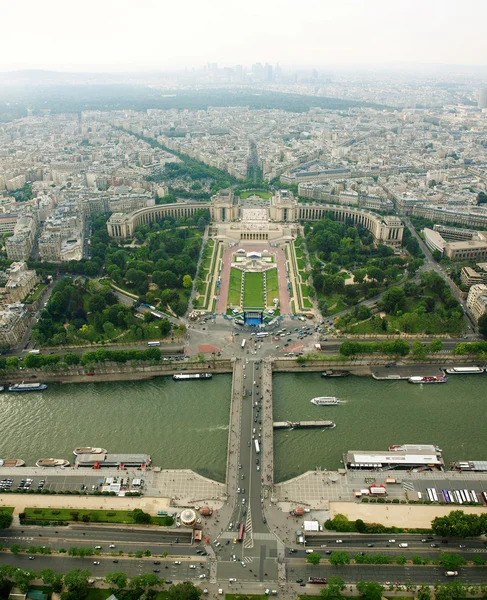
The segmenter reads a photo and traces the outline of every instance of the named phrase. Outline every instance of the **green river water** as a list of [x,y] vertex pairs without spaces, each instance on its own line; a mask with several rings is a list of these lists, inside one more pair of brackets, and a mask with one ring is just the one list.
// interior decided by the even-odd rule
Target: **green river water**
[[[165,468],[189,468],[223,482],[225,475],[231,383],[231,375],[218,375],[207,381],[174,382],[169,378],[160,378],[150,381],[64,385],[51,385],[42,393],[0,393],[0,458],[23,458],[29,466],[39,458],[73,458],[72,451],[78,445],[102,446],[111,452],[141,452],[150,454],[155,465]],[[409,384],[404,381],[380,382],[367,378],[322,379],[319,373],[282,373],[274,376],[274,420],[297,420],[332,419],[338,426],[332,430],[319,429],[282,431],[275,432],[275,481],[281,481],[318,466],[331,469],[339,468],[342,454],[349,450],[386,450],[390,444],[411,443],[434,443],[443,448],[445,461],[487,459],[482,438],[487,426],[487,375],[451,376],[447,384],[423,386]],[[345,402],[337,407],[316,407],[310,403],[311,397],[336,395]]]

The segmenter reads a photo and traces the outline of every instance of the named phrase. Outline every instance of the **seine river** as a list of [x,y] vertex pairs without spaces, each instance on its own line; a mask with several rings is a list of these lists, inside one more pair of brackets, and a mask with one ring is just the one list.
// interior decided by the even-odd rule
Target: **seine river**
[[[77,445],[101,446],[112,452],[137,452],[150,454],[155,465],[165,468],[189,468],[220,481],[225,477],[231,383],[231,375],[216,375],[210,381],[176,382],[169,378],[160,378],[150,381],[69,385],[50,385],[44,393],[0,393],[0,458],[23,458],[29,466],[38,459],[49,457],[73,459],[72,451]],[[411,443],[434,443],[443,448],[446,462],[454,460],[487,459],[484,438],[487,427],[487,375],[451,376],[447,384],[424,386],[409,384],[405,381],[375,381],[369,378],[322,379],[319,373],[282,374],[274,375],[274,419],[279,420],[332,419],[338,424],[334,430],[308,430],[276,431],[275,436],[275,481],[281,481],[318,466],[331,469],[339,468],[343,453],[349,450],[386,450],[390,444]],[[337,407],[316,407],[309,402],[314,396],[336,395],[345,402]]]
[[[484,438],[487,427],[487,375],[451,375],[447,384],[431,385],[415,385],[402,381],[376,381],[371,378],[349,376],[345,378],[323,379],[319,373],[301,374],[276,374],[273,381],[275,420],[311,420],[328,419],[336,421],[336,428],[331,430],[312,429],[275,432],[275,481],[282,481],[318,466],[330,469],[340,468],[342,455],[349,450],[387,450],[389,445],[405,443],[427,443],[440,445],[446,463],[456,460],[487,460],[487,453]],[[309,402],[315,396],[338,396],[345,403],[331,407],[317,407]]]
[[0,393],[0,418],[2,434],[0,438],[0,458],[20,458],[32,466],[40,457],[73,459],[72,449],[79,446],[100,446],[111,452],[147,453],[151,456],[154,464],[166,468],[191,468],[202,474],[221,481],[225,479],[231,387],[231,375],[218,375],[207,381],[174,382],[171,378],[159,378],[149,381],[68,385],[50,385],[43,393]]

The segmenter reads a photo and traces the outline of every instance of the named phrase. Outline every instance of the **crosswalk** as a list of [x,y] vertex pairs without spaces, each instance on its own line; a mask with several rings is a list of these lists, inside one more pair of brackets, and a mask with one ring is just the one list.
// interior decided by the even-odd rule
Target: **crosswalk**
[[252,519],[252,515],[250,506],[249,506],[246,519],[245,527],[245,531],[244,548],[253,548],[254,544],[253,539]]
[[254,557],[250,556],[245,556],[244,558],[243,556],[243,561],[248,564],[252,563],[254,559]]
[[414,491],[414,484],[411,482],[406,481],[402,483],[402,485],[403,489],[409,491]]

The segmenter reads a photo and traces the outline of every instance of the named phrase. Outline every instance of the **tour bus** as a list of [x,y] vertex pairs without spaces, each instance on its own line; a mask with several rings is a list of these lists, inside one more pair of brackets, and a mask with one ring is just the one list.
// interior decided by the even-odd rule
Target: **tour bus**
[[256,438],[254,441],[255,446],[255,450],[258,455],[260,453],[260,449],[259,442]]
[[151,341],[146,344],[150,347],[159,347],[161,344],[161,342],[159,341]]
[[243,339],[241,344],[241,348],[244,349],[246,345],[246,339]]
[[158,511],[157,514],[157,516],[161,517],[165,517],[168,516],[168,512],[166,511]]
[[40,350],[38,349],[32,349],[34,350],[30,350],[29,353],[34,355],[38,355],[40,354]]
[[243,524],[241,524],[239,530],[238,541],[241,542],[242,542],[244,537],[245,525]]
[[256,334],[257,336],[257,337],[261,338],[265,337],[269,335],[268,332],[260,332]]

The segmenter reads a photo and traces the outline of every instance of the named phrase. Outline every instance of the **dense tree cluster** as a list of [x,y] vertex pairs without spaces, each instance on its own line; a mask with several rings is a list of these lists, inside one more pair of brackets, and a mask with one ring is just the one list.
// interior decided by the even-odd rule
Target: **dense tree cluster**
[[[423,261],[419,258],[408,259],[394,255],[393,249],[383,245],[375,246],[372,234],[366,229],[360,226],[355,226],[351,220],[344,223],[334,220],[329,214],[325,219],[312,225],[305,224],[306,241],[311,257],[313,282],[318,295],[329,296],[336,294],[343,295],[346,303],[352,305],[361,299],[376,296],[386,284],[391,284],[404,274],[406,267],[410,273],[416,271]],[[353,272],[354,285],[346,285],[341,268]]]
[[[136,293],[142,301],[160,305],[164,311],[168,305],[178,316],[186,312],[191,290],[183,285],[187,274],[192,280],[195,276],[197,263],[202,241],[202,235],[194,229],[185,227],[162,230],[160,224],[155,223],[149,226],[140,227],[136,230],[135,237],[142,245],[137,248],[123,248],[110,245],[105,251],[105,271],[115,283]],[[174,221],[165,220],[162,227],[174,227]],[[206,222],[203,214],[197,220],[203,219],[203,228]]]
[[[423,332],[431,334],[448,332],[457,334],[464,330],[464,316],[462,308],[446,284],[442,277],[433,271],[421,273],[419,284],[408,280],[403,287],[392,287],[387,290],[378,304],[379,308],[388,315],[384,320],[378,315],[372,318],[368,328],[371,333],[394,333],[401,331],[408,333],[418,333]],[[353,312],[341,319],[336,325],[343,330],[353,331],[353,325],[360,320],[359,316]]]
[[479,536],[487,533],[487,514],[478,515],[474,514],[467,514],[462,511],[458,510],[449,513],[449,515],[442,517],[436,517],[432,522],[432,529],[435,534],[442,536],[462,537]]
[[[40,345],[60,345],[78,340],[94,342],[110,339],[118,332],[129,332],[134,339],[145,339],[145,327],[143,322],[135,317],[133,309],[124,305],[118,304],[110,287],[83,280],[74,280],[69,277],[64,277],[57,282],[47,305],[42,311],[38,322],[33,330],[33,337]],[[55,356],[28,355],[25,359],[27,361],[26,366],[34,368],[57,363],[60,359]],[[167,319],[160,319],[157,324],[157,334],[163,337],[169,333],[171,326]],[[69,364],[76,364],[76,358],[68,355],[65,361]],[[140,360],[146,360],[143,356]]]

